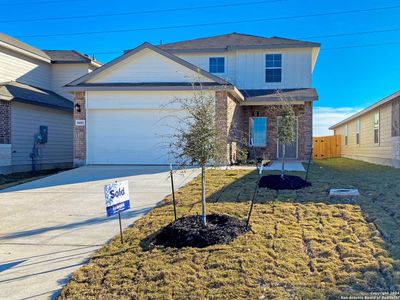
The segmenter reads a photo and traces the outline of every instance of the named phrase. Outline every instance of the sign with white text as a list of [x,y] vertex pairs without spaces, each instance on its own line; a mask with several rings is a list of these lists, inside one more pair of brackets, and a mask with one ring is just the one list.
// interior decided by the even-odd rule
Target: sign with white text
[[123,181],[121,182],[116,182],[112,184],[105,185],[104,190],[106,206],[107,216],[109,217],[116,214],[129,209],[130,207],[129,186],[128,181]]

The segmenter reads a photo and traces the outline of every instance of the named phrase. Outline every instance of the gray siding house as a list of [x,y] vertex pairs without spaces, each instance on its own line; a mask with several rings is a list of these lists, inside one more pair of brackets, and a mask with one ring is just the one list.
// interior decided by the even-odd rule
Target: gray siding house
[[0,174],[4,174],[25,171],[72,167],[73,155],[73,119],[72,115],[73,105],[71,97],[67,94],[62,92],[61,87],[77,77],[82,76],[99,67],[99,63],[82,54],[72,50],[40,50],[4,34],[0,34]]

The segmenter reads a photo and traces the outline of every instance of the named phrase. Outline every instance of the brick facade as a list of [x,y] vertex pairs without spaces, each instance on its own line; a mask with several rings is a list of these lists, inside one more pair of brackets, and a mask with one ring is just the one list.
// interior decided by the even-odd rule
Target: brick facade
[[[247,137],[249,133],[250,126],[249,122],[251,117],[259,116],[260,117],[267,117],[267,147],[255,147],[250,154],[253,157],[261,157],[265,159],[275,159],[278,157],[277,136],[277,118],[279,115],[279,109],[275,106],[242,106],[243,114],[242,119],[243,129],[247,131]],[[307,159],[310,154],[312,146],[312,102],[307,102],[303,105],[294,105],[295,114],[296,114],[298,122],[298,159],[303,160]],[[249,144],[247,140],[245,144]]]
[[236,162],[236,144],[240,141],[242,128],[241,124],[242,116],[242,111],[238,101],[231,96],[225,91],[216,91],[216,98],[217,122],[219,128],[221,128],[222,139],[223,139],[227,146],[226,155],[227,163]]
[[0,101],[0,121],[1,119],[0,126],[0,144],[11,144],[11,101],[1,100]]
[[[80,166],[86,163],[86,124],[83,125],[85,126],[77,126],[76,120],[82,120],[86,123],[86,95],[85,92],[74,92],[74,111],[73,115],[74,122],[73,126],[74,128],[73,133],[74,131],[74,146],[73,144],[74,152],[74,166]],[[80,105],[80,112],[78,112],[76,105]]]

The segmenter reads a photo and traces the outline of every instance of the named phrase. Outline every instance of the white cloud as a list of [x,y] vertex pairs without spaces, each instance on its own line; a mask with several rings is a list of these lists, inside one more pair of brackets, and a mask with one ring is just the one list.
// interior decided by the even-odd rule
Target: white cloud
[[342,107],[337,108],[329,107],[315,107],[313,111],[313,136],[321,136],[332,135],[333,131],[329,130],[329,127],[347,118],[361,110],[360,108]]

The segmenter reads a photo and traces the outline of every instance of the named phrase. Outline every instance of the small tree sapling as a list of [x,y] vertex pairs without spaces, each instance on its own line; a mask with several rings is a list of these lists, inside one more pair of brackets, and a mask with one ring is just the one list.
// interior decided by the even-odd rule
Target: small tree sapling
[[290,100],[286,98],[283,94],[278,91],[277,93],[280,99],[281,103],[279,108],[281,116],[279,122],[277,137],[282,145],[282,156],[281,160],[282,164],[281,173],[281,177],[283,180],[285,173],[285,164],[286,146],[294,142],[296,137],[295,126],[296,119],[294,111],[293,106],[290,102]]
[[206,175],[205,170],[207,165],[222,163],[226,161],[227,148],[226,139],[223,134],[223,130],[220,130],[222,124],[216,111],[216,98],[215,93],[202,88],[201,84],[193,83],[193,96],[184,98],[175,98],[172,103],[179,106],[180,109],[185,112],[184,117],[180,117],[178,122],[179,124],[172,136],[170,147],[170,151],[178,163],[182,165],[199,165],[201,168],[201,192],[202,214],[202,222],[205,227],[206,223]]

